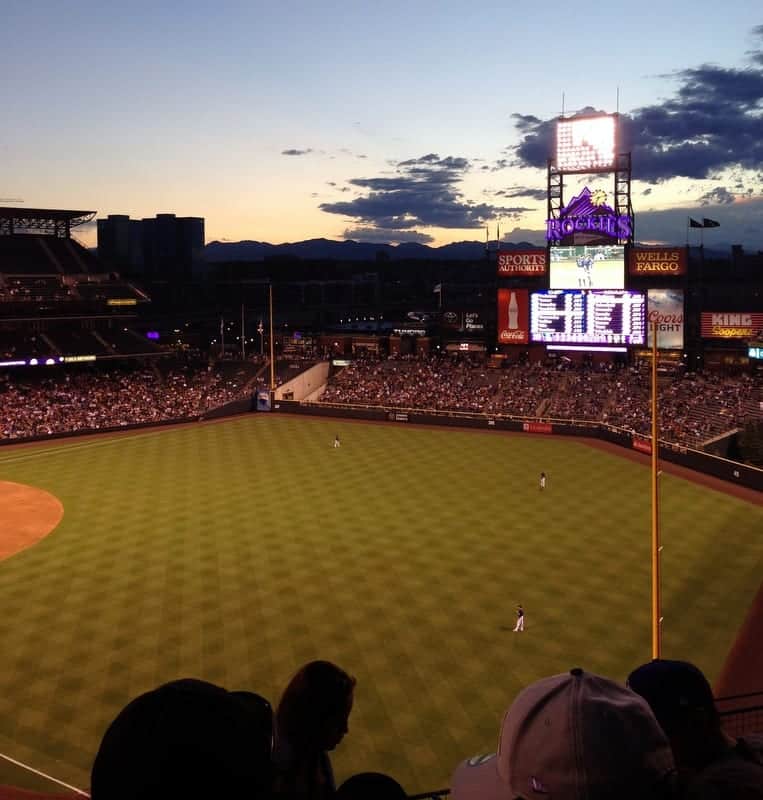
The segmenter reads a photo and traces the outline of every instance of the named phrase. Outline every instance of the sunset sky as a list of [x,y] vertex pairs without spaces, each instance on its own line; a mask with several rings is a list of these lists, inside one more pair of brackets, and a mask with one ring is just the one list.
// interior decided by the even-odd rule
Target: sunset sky
[[[506,240],[540,239],[545,213],[546,166],[553,120],[564,109],[567,115],[586,108],[612,112],[622,112],[624,147],[632,151],[637,240],[684,243],[688,215],[721,221],[704,239],[763,249],[763,10],[748,0],[623,4],[589,7],[556,2],[517,5],[501,2],[299,0],[232,2],[59,3],[5,0],[0,28],[0,109],[0,199],[27,207],[88,209],[141,217],[163,212],[206,217],[206,240],[294,241],[318,237],[386,242],[417,241],[432,244],[484,239],[486,223]],[[94,229],[79,231],[86,244],[95,244]]]

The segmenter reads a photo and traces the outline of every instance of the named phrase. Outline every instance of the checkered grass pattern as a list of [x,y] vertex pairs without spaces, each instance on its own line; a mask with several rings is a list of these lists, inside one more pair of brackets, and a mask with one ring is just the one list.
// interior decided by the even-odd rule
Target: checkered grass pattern
[[[82,439],[0,454],[0,478],[36,485],[60,497],[66,510],[59,528],[42,542],[0,564],[0,750],[76,785],[85,786],[97,744],[108,722],[129,699],[163,681],[187,675],[261,692],[274,701],[295,669],[312,658],[332,659],[359,678],[349,735],[334,756],[339,778],[360,770],[388,770],[412,793],[445,786],[461,758],[494,749],[501,715],[519,689],[539,677],[580,665],[619,679],[650,656],[650,526],[648,469],[573,440],[260,415],[219,423],[104,439]],[[715,677],[757,587],[763,566],[760,544],[762,509],[670,476],[663,476],[664,655],[694,660]],[[521,600],[526,610],[526,633],[512,634],[515,605]],[[549,475],[547,491],[537,488],[541,470]]]

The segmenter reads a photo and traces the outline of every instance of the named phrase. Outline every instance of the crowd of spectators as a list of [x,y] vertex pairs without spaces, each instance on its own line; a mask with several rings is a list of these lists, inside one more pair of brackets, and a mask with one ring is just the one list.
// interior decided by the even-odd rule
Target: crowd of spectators
[[[560,360],[551,363],[515,364],[493,371],[476,361],[437,355],[426,359],[359,360],[332,376],[320,402],[454,411],[550,419],[602,422],[637,433],[649,434],[651,425],[651,379],[649,370],[630,366],[603,366],[579,365]],[[688,373],[659,379],[659,408],[661,437],[669,442],[696,445],[740,426],[747,417],[761,415],[762,386],[750,376],[724,376],[711,373]]]
[[[428,357],[359,358],[330,377],[320,402],[482,414],[550,420],[601,422],[639,434],[651,433],[651,380],[649,370],[631,366],[605,366],[577,365],[562,359],[547,363],[513,364],[496,370],[471,357],[439,355]],[[110,369],[52,370],[22,377],[12,372],[0,373],[0,437],[12,439],[200,417],[209,409],[242,397],[267,383],[266,364],[248,363],[246,372],[233,362],[221,361],[213,367],[201,361],[183,364],[174,361],[172,368],[122,366]],[[703,372],[661,377],[659,390],[660,434],[664,440],[693,447],[742,425],[746,419],[761,417],[761,383],[747,375],[729,376]],[[292,378],[304,363],[287,359],[277,362],[276,386]],[[253,379],[259,368],[259,383]]]
[[[763,739],[756,735],[733,739],[724,733],[710,686],[701,671],[691,663],[656,659],[633,670],[625,684],[577,668],[536,681],[522,689],[503,716],[497,752],[465,759],[454,770],[450,789],[453,800],[502,800],[540,796],[561,800],[763,800]],[[405,800],[406,792],[392,776],[370,772],[355,774],[337,787],[330,754],[346,737],[357,688],[355,679],[334,663],[314,660],[300,668],[283,691],[275,713],[267,699],[251,691],[230,691],[205,681],[185,678],[162,685],[129,701],[107,728],[92,764],[90,793],[93,800],[165,800],[169,797],[204,800],[216,797],[239,797],[254,800]],[[0,786],[0,797],[16,797],[14,788]],[[40,800],[47,796],[26,791],[21,796]]]
[[344,369],[332,379],[321,398],[322,402],[334,402],[395,407],[422,407],[440,410],[480,412],[494,391],[493,378],[486,368],[467,359],[455,360],[445,358],[421,359],[391,358],[384,361],[360,359]]
[[153,367],[68,370],[42,373],[23,379],[12,373],[0,374],[0,438],[19,439],[58,433],[95,430],[180,419],[196,419],[210,409],[246,395],[247,376],[228,373],[206,365],[178,365],[163,372]]

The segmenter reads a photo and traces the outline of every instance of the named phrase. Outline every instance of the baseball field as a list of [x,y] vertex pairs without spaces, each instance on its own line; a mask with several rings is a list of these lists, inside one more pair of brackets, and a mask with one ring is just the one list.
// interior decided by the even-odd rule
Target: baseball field
[[[650,533],[649,470],[644,464],[568,439],[259,415],[224,422],[0,449],[0,544],[17,551],[0,562],[0,752],[78,787],[88,787],[90,765],[106,725],[130,698],[167,680],[189,675],[263,694],[275,702],[294,670],[315,657],[336,661],[359,680],[349,734],[333,757],[339,779],[359,769],[388,771],[411,793],[445,787],[459,759],[494,748],[502,714],[519,689],[536,678],[580,666],[619,679],[650,656]],[[664,656],[692,659],[715,679],[763,575],[763,507],[666,473],[661,478],[663,557]],[[34,788],[54,788],[2,759],[0,781]],[[512,633],[517,602],[525,605],[526,632]],[[547,489],[539,491],[539,472],[548,474]]]

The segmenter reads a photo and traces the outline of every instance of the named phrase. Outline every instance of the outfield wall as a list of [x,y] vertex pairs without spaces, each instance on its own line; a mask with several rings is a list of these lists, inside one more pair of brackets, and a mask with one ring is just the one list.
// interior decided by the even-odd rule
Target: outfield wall
[[0,439],[0,446],[9,446],[21,444],[72,438],[98,434],[124,432],[190,423],[199,420],[199,415],[191,417],[162,420],[158,421],[80,430],[59,432],[21,438],[14,438]]
[[[294,401],[276,401],[274,411],[294,414],[317,415],[335,418],[347,418],[398,423],[408,423],[478,429],[491,429],[549,435],[583,436],[607,441],[627,449],[647,454],[651,452],[651,437],[634,435],[631,431],[610,426],[598,422],[533,419],[455,412],[424,411],[420,409],[386,408],[375,406],[350,406],[335,404],[301,403]],[[672,443],[660,442],[659,456],[663,460],[749,488],[763,492],[763,470]]]
[[[651,450],[650,437],[636,436],[631,432],[596,422],[522,418],[455,412],[424,411],[420,409],[397,409],[374,406],[351,406],[276,400],[273,411],[293,414],[316,415],[332,418],[347,418],[379,422],[408,423],[478,429],[491,429],[549,435],[583,436],[607,441],[625,448],[648,454]],[[660,442],[660,459],[748,488],[763,492],[763,470],[672,443]],[[221,418],[254,411],[251,398],[243,398],[192,417],[146,423],[58,433],[18,439],[0,439],[0,446],[72,438],[86,435],[121,432],[181,424],[200,420]]]

